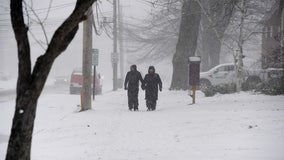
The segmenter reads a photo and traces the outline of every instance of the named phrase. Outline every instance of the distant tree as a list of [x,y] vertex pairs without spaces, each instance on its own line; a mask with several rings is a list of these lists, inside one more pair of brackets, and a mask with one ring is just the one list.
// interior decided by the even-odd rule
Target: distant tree
[[[174,53],[178,37],[178,34],[181,16],[180,14],[181,10],[181,0],[156,0],[154,1],[147,1],[146,4],[150,5],[152,9],[148,17],[141,22],[137,23],[127,22],[124,26],[125,31],[124,40],[127,44],[132,44],[127,46],[127,50],[129,54],[132,54],[132,57],[135,61],[155,60],[170,59]],[[133,55],[138,53],[137,58]]]
[[262,19],[271,7],[275,0],[268,1],[264,0],[237,0],[234,6],[234,14],[231,20],[229,28],[229,32],[227,34],[224,39],[230,48],[232,55],[234,61],[236,66],[237,82],[237,91],[241,91],[241,85],[244,81],[243,72],[244,63],[243,60],[248,56],[244,49],[246,44],[260,44],[261,42],[258,36],[262,34]]
[[176,47],[176,51],[173,57],[172,64],[173,62],[173,71],[172,80],[171,84],[170,89],[177,90],[183,89],[184,90],[188,89],[188,57],[190,56],[194,56],[196,51],[198,35],[199,31],[199,27],[201,19],[201,10],[200,6],[197,1],[193,0],[184,0],[182,5],[181,16],[181,20],[179,32],[179,36],[178,41]]
[[[149,1],[145,2],[152,6],[152,9],[148,17],[140,24],[126,24],[126,37],[125,41],[132,45],[127,47],[127,51],[132,55],[133,60],[140,61],[151,60],[155,61],[163,59],[171,59],[176,50],[176,46],[179,36],[179,30],[181,22],[181,8],[183,0],[156,0],[154,1]],[[237,0],[197,0],[197,1],[201,8],[201,20],[199,30],[197,50],[195,54],[202,56],[202,68],[205,70],[219,64],[219,58],[222,42],[223,35],[230,21],[231,16],[233,12],[234,4]],[[137,57],[133,54],[138,54]]]
[[45,53],[38,57],[32,70],[30,45],[28,36],[29,26],[25,23],[23,9],[23,3],[26,1],[20,0],[11,0],[10,4],[11,14],[11,20],[13,29],[17,43],[18,53],[18,76],[16,94],[16,103],[15,110],[11,132],[6,156],[6,160],[29,160],[30,158],[32,135],[33,131],[38,99],[41,94],[43,88],[54,61],[68,46],[73,39],[78,29],[80,22],[86,19],[85,13],[88,9],[97,0],[77,0],[76,5],[73,11],[70,15],[55,32],[46,49]]
[[201,56],[202,61],[201,65],[201,69],[205,71],[219,64],[220,62],[220,55],[223,38],[225,32],[227,28],[230,23],[231,18],[234,12],[235,2],[236,4],[237,0],[197,0],[201,6],[202,14],[200,27],[199,34],[197,53],[196,54]]

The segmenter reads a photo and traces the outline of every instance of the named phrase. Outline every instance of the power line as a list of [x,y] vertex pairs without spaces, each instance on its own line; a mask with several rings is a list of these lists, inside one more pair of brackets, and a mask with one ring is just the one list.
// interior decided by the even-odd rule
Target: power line
[[[47,13],[45,12],[49,10],[52,11],[57,10],[73,6],[75,6],[75,3],[71,2],[73,3],[67,3],[59,5],[52,6],[50,7],[44,8],[32,9],[35,11],[43,11],[36,14],[38,14]],[[10,15],[10,8],[9,7],[1,6],[0,7],[1,8],[5,8],[3,9],[9,10],[8,12],[4,13],[0,13],[0,15]],[[33,10],[29,9],[28,12],[30,12]]]

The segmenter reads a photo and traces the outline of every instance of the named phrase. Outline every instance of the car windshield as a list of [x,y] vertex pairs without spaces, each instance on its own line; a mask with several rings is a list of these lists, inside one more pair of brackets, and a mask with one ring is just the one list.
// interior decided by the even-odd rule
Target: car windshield
[[219,66],[221,65],[216,66],[209,70],[207,71],[210,72],[219,72],[230,71],[234,71],[234,65],[232,64],[227,64],[229,65],[225,65]]

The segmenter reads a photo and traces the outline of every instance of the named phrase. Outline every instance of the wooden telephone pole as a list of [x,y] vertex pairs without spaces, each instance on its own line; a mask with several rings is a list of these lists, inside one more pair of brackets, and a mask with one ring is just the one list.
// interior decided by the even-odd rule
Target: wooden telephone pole
[[117,43],[117,0],[113,0],[113,50],[112,57],[113,73],[113,91],[116,91],[118,87],[117,82],[117,78],[118,78],[117,74],[118,68],[118,60]]
[[87,15],[87,21],[86,19],[83,23],[83,56],[82,71],[83,81],[81,95],[81,111],[91,109],[92,102],[91,104],[92,86],[92,53],[91,55],[92,45],[92,7],[90,7],[86,13]]

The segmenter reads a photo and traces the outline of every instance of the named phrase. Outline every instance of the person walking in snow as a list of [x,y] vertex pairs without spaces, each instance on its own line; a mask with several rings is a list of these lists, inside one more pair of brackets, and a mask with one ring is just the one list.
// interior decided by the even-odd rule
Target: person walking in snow
[[139,80],[142,84],[141,87],[143,84],[143,79],[140,72],[138,71],[137,70],[137,66],[135,65],[131,65],[130,70],[127,74],[125,80],[124,84],[125,90],[128,90],[128,105],[130,112],[133,108],[135,110],[133,111],[138,111],[138,104],[139,106],[138,100],[139,84]]
[[145,75],[144,82],[142,87],[143,91],[144,89],[146,90],[145,95],[147,109],[148,111],[152,111],[156,109],[156,102],[158,98],[158,88],[161,92],[162,90],[162,82],[160,78],[159,74],[155,73],[155,69],[154,66],[150,66],[148,70],[148,74]]

